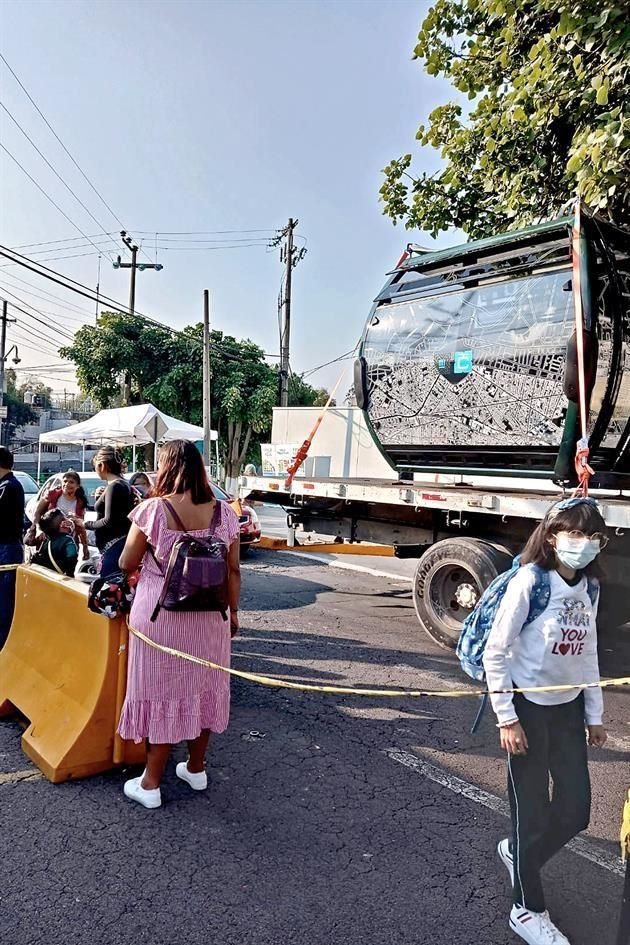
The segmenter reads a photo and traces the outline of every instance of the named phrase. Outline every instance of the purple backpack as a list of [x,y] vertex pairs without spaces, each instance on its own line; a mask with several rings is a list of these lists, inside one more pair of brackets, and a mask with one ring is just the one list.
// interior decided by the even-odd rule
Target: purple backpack
[[189,534],[171,503],[164,498],[165,503],[182,533],[173,544],[165,571],[158,560],[153,549],[149,546],[152,556],[164,577],[163,585],[158,601],[150,619],[154,622],[161,608],[171,611],[212,611],[221,613],[223,619],[227,620],[228,604],[228,549],[225,543],[214,538],[214,533],[221,520],[221,503],[217,500],[210,528],[211,536],[206,539]]

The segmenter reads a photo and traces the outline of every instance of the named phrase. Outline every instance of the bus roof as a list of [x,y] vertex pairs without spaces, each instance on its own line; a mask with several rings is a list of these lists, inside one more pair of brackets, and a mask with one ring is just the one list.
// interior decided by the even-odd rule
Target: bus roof
[[397,269],[419,269],[453,259],[464,259],[469,256],[477,257],[483,255],[489,250],[502,247],[517,246],[522,243],[539,242],[541,237],[550,236],[556,233],[560,237],[573,222],[573,216],[566,216],[550,221],[530,226],[517,230],[504,232],[490,237],[461,244],[433,252],[413,255],[403,262]]

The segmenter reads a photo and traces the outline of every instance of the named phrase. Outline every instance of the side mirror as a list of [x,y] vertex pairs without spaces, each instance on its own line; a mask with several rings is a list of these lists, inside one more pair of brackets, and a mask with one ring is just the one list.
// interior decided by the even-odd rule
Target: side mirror
[[[579,377],[577,347],[577,335],[574,331],[567,344],[566,364],[563,388],[566,396],[570,402],[579,403]],[[584,354],[587,404],[590,399],[595,383],[597,370],[598,352],[598,340],[594,332],[584,331]]]

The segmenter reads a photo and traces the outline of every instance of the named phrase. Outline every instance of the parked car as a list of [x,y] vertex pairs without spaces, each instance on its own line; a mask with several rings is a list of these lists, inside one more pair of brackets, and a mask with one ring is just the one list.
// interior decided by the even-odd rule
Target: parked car
[[23,487],[24,493],[27,500],[32,496],[37,494],[39,490],[38,485],[34,478],[25,472],[13,469],[13,471],[15,476]]
[[[14,470],[14,474],[23,488],[25,499],[25,506],[33,497],[37,495],[39,488],[37,482],[28,474],[22,471]],[[25,507],[24,522],[24,532],[30,527],[31,521],[28,519]]]

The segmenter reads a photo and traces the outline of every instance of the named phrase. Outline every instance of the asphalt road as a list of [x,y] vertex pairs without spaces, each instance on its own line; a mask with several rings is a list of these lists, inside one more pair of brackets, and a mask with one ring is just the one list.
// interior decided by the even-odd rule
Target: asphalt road
[[[508,876],[495,855],[496,841],[506,834],[504,766],[489,713],[475,738],[468,734],[476,703],[468,699],[357,698],[274,690],[235,680],[231,726],[213,748],[210,791],[194,795],[168,770],[161,809],[148,812],[125,800],[120,787],[129,771],[53,786],[40,778],[19,750],[19,728],[15,722],[0,723],[0,939],[15,945],[130,945],[134,943],[205,945],[504,945],[518,941],[507,928]],[[234,666],[306,683],[450,689],[467,688],[451,656],[419,634],[407,584],[293,555],[255,551],[244,567],[243,632],[234,647]],[[562,852],[545,870],[550,912],[575,945],[613,945],[622,887],[616,841],[630,758],[629,691],[605,694],[612,738],[609,748],[591,753],[594,796],[593,822],[579,848]],[[623,670],[618,652],[604,655],[606,672]]]

